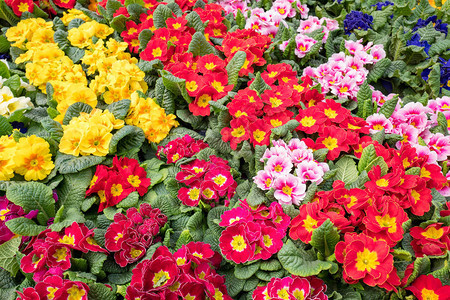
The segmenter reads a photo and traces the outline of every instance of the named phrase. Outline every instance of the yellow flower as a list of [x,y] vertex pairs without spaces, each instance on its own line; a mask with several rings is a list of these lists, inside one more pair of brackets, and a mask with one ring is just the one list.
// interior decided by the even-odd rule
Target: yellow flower
[[91,19],[81,11],[76,9],[70,9],[66,12],[63,12],[63,16],[61,19],[65,26],[66,26],[74,19],[81,19],[87,22],[88,21],[92,20]]
[[54,167],[51,156],[49,144],[43,139],[34,135],[31,136],[22,138],[21,137],[17,145],[17,150],[14,158],[16,165],[16,172],[24,177],[26,181],[35,180],[41,180],[47,177]]
[[68,31],[68,39],[72,45],[73,46],[81,48],[85,48],[93,44],[91,38],[93,37],[86,31],[79,30],[81,26],[77,28],[73,28]]
[[14,175],[14,169],[15,165],[13,160],[11,159],[1,159],[0,157],[0,181],[5,180],[3,181],[7,181],[11,179]]
[[75,156],[79,156],[80,152],[80,147],[81,139],[83,138],[83,134],[88,128],[87,124],[80,123],[78,126],[64,126],[64,133],[59,145],[59,149],[61,153],[69,154]]
[[80,153],[83,155],[88,155],[90,154],[98,156],[106,156],[109,151],[109,146],[112,136],[112,134],[103,126],[94,125],[90,127],[88,132],[86,132],[80,144]]

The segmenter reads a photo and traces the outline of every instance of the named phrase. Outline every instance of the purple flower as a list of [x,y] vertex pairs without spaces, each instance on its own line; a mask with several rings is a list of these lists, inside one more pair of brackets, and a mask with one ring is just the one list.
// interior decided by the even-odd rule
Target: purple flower
[[346,34],[349,36],[354,29],[364,30],[368,30],[372,25],[373,21],[373,17],[369,15],[359,11],[351,11],[350,13],[346,15],[346,17],[344,21],[344,29]]

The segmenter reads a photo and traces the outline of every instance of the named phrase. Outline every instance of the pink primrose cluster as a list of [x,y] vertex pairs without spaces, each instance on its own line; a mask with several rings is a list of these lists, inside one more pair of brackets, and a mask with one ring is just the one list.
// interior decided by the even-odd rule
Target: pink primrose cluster
[[385,57],[386,54],[382,45],[373,45],[370,41],[365,47],[362,43],[362,39],[358,41],[345,41],[345,46],[347,53],[342,52],[333,54],[329,59],[327,63],[322,64],[316,68],[308,67],[304,69],[303,76],[308,75],[317,83],[321,84],[323,93],[330,93],[344,99],[351,99],[356,101],[356,97],[360,87],[364,82],[369,72],[365,65],[373,65]]
[[[263,190],[275,189],[274,196],[281,204],[294,204],[299,205],[304,198],[306,191],[306,182],[312,182],[319,184],[323,181],[322,177],[329,169],[328,164],[315,161],[313,157],[313,151],[308,148],[306,144],[298,139],[292,139],[287,145],[283,140],[273,141],[274,146],[266,150],[260,161],[266,162],[263,170],[258,171],[257,175],[253,179],[257,186]],[[295,175],[291,173],[294,169]]]

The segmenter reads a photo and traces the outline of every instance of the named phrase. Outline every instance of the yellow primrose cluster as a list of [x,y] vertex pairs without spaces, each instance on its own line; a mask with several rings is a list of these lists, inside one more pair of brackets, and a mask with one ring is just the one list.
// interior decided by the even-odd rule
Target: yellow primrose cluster
[[81,19],[87,22],[92,20],[89,17],[81,11],[76,9],[70,9],[68,10],[63,12],[63,17],[62,15],[61,20],[65,26],[68,26],[71,21],[75,19]]
[[180,124],[175,120],[176,116],[172,114],[167,115],[164,109],[159,106],[152,98],[145,98],[139,97],[138,93],[136,92],[131,95],[131,106],[125,121],[127,124],[139,127],[144,131],[147,139],[151,142],[159,143],[162,140],[167,136],[172,127],[176,127]]
[[104,24],[101,24],[93,20],[83,23],[79,27],[70,29],[68,32],[68,39],[73,46],[80,48],[87,48],[93,45],[92,38],[96,37],[99,39],[105,39],[115,31],[115,30]]
[[95,109],[89,114],[82,112],[79,117],[72,118],[68,125],[63,125],[64,133],[59,145],[60,152],[76,156],[83,155],[87,155],[106,156],[109,151],[109,147],[112,136],[112,130],[122,128],[124,125],[124,121],[114,117],[114,115],[107,110],[103,111],[99,109]]
[[50,145],[43,139],[34,135],[26,137],[21,137],[17,143],[11,136],[0,136],[0,180],[9,180],[14,176],[14,172],[24,176],[25,180],[41,180],[47,177],[55,166],[51,160]]
[[144,80],[145,74],[137,65],[137,59],[125,52],[128,46],[126,42],[119,42],[113,39],[109,39],[106,43],[102,40],[98,40],[95,45],[86,50],[82,62],[88,66],[87,75],[97,74],[91,82],[89,86],[97,95],[103,94],[103,100],[108,104],[124,99],[130,99],[132,93],[136,91],[147,92],[148,86]]

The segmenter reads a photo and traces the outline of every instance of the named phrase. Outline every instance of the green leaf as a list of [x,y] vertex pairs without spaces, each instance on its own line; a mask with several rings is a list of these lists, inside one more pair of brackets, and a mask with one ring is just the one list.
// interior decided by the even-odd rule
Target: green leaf
[[[6,37],[3,35],[1,35],[0,38],[0,53],[4,53],[8,52],[10,48],[10,44]],[[2,77],[7,78],[10,76],[6,77],[2,75]],[[9,74],[9,71],[8,72]]]
[[394,257],[399,259],[402,260],[407,261],[411,261],[412,259],[412,255],[408,251],[401,249],[394,249],[393,254]]
[[223,206],[217,206],[210,210],[207,217],[207,224],[208,226],[212,231],[214,233],[218,236],[220,236],[220,235],[223,230],[223,228],[217,224],[221,222],[221,216],[224,212],[228,210],[228,208]]
[[329,270],[332,266],[331,262],[326,261],[314,260],[307,260],[308,257],[311,258],[305,251],[297,248],[293,242],[289,239],[286,244],[284,244],[282,248],[278,253],[278,258],[284,269],[285,269],[291,274],[305,277],[308,276],[317,275],[323,270]]
[[236,24],[238,25],[239,29],[244,29],[245,27],[246,22],[246,18],[245,17],[240,9],[238,9],[236,15]]
[[35,222],[30,219],[24,217],[20,217],[18,218],[12,219],[8,221],[5,223],[8,228],[15,234],[22,236],[36,236],[47,228],[46,226],[37,225]]
[[88,298],[90,300],[113,300],[117,299],[115,294],[110,288],[105,285],[101,283],[91,283],[88,285],[90,290],[89,289]]
[[259,260],[258,262],[247,265],[239,264],[235,266],[234,272],[234,276],[238,279],[244,280],[249,278],[255,274],[258,269],[259,269],[260,265]]
[[145,4],[143,0],[125,0],[125,3],[124,4],[126,7],[131,4],[137,4],[143,6],[145,6]]
[[432,44],[429,50],[428,55],[431,57],[437,54],[441,54],[446,51],[450,48],[450,40],[449,40],[445,39],[447,40],[443,40],[437,41],[438,42]]
[[[256,276],[254,276],[245,281],[244,288],[243,286],[243,291],[248,292],[253,292],[253,290],[255,290],[258,285],[260,281]],[[250,295],[251,293],[247,294]],[[281,265],[280,266],[281,268]]]
[[224,276],[225,274],[225,285],[226,285],[229,296],[234,297],[238,295],[242,290],[244,286],[245,281],[239,279],[235,277],[233,270],[230,270],[223,274]]
[[437,119],[438,125],[441,127],[441,131],[444,135],[448,135],[448,124],[445,116],[442,112],[438,112]]
[[204,34],[203,34],[199,32],[195,32],[193,36],[188,48],[188,52],[192,53],[195,56],[202,56],[215,53],[215,48],[207,42],[205,37]]
[[68,34],[66,31],[62,30],[56,30],[54,34],[54,39],[55,43],[57,43],[59,48],[62,50],[64,50],[70,47],[70,43],[68,39],[67,40]]
[[12,133],[13,129],[12,125],[8,122],[7,118],[1,115],[0,116],[0,136],[5,135],[9,135]]
[[133,191],[135,192],[130,193],[126,198],[119,202],[116,206],[118,208],[124,208],[126,209],[131,207],[135,207],[137,204],[139,199],[139,195],[137,191]]
[[21,241],[21,237],[16,237],[0,245],[0,267],[7,271],[11,273],[12,277],[13,275],[14,277],[19,269],[19,263],[17,259],[16,261],[16,253],[18,252]]
[[4,82],[3,81],[3,86],[5,86],[9,87],[12,91],[13,93],[17,93],[21,87],[21,83],[20,78],[18,75],[13,75]]
[[388,166],[384,160],[383,157],[379,156],[372,161],[366,166],[365,171],[369,172],[372,168],[378,165],[381,167],[381,176],[382,176],[386,175],[388,170]]
[[[234,54],[233,58],[229,61],[226,67],[226,68],[228,75],[228,84],[236,86],[238,78],[238,75],[241,69],[245,62],[246,58],[246,53],[243,51],[238,51],[238,52]],[[240,12],[240,10],[237,11]]]
[[262,78],[260,72],[258,72],[255,77],[254,81],[250,84],[249,88],[255,91],[260,95],[266,90],[271,88]]
[[376,63],[375,64],[373,68],[369,73],[367,77],[367,81],[370,82],[377,82],[384,74],[387,69],[390,65],[391,64],[391,60],[387,57],[382,59]]
[[193,214],[189,219],[186,226],[191,236],[194,241],[201,241],[203,237],[203,212],[199,211]]
[[334,225],[328,218],[321,226],[313,230],[311,239],[310,244],[324,255],[324,257],[328,257],[334,254],[334,250],[336,245],[339,241],[340,237],[336,227]]
[[414,262],[414,266],[413,271],[408,279],[406,285],[404,286],[407,286],[413,282],[419,275],[429,273],[431,264],[430,257],[429,259],[427,255],[422,257],[418,257]]
[[269,259],[271,260],[263,261],[262,261],[260,265],[260,269],[266,271],[277,271],[281,269],[282,267],[281,263],[276,259]]
[[287,123],[281,126],[274,128],[272,128],[272,133],[280,137],[283,137],[287,135],[287,133],[292,131],[300,125],[300,123],[296,120],[294,119],[287,122]]
[[10,7],[8,6],[4,0],[1,0],[0,3],[0,18],[6,20],[11,26],[15,26],[20,20],[14,13]]
[[355,161],[350,157],[348,156],[344,156],[335,164],[337,171],[335,176],[335,180],[340,180],[347,184],[351,183],[356,180],[358,176],[358,172]]
[[18,184],[9,186],[6,192],[7,199],[17,205],[21,206],[26,212],[37,209],[44,215],[46,221],[50,218],[55,216],[55,201],[53,198],[53,191],[49,187],[44,184],[37,182],[27,182]]
[[193,11],[192,11],[186,15],[187,25],[189,27],[190,27],[194,28],[196,32],[204,33],[204,25],[200,17],[197,12]]
[[125,156],[136,153],[139,151],[142,145],[145,140],[145,135],[142,129],[136,126],[126,125],[117,131],[113,136],[110,142],[109,149],[109,153],[112,154],[117,153],[118,156]]
[[113,18],[111,22],[110,23],[110,27],[114,29],[114,30],[118,32],[122,32],[126,30],[126,22],[127,22],[129,18],[121,14]]
[[310,202],[314,197],[318,189],[318,187],[316,183],[313,182],[309,185],[304,198],[302,202],[305,203]]
[[119,8],[123,7],[122,3],[118,2],[120,1],[113,0],[109,0],[106,4],[106,11],[107,15],[106,16],[108,20],[112,20],[113,19],[113,15]]
[[60,142],[64,132],[62,127],[61,124],[55,121],[49,117],[44,117],[46,118],[41,119],[40,123],[46,131],[50,133],[51,138],[58,142]]
[[383,114],[386,118],[389,118],[392,114],[393,113],[398,102],[398,96],[394,96],[393,98],[385,102],[379,111],[379,114]]
[[432,96],[437,97],[439,96],[440,88],[440,64],[434,64],[429,75],[428,82],[432,92]]
[[161,69],[160,74],[164,85],[169,91],[178,96],[179,95],[183,96],[183,97],[188,103],[192,102],[192,101],[186,90],[186,81],[187,80],[176,77],[169,72]]
[[[5,63],[1,62],[0,63],[0,76],[3,78],[9,78],[10,76],[9,68],[8,67]],[[5,36],[0,36],[0,41],[2,37],[3,39],[4,37]]]
[[326,161],[326,157],[329,151],[329,149],[327,148],[320,148],[322,149],[318,149],[313,152],[313,156],[314,160],[321,162],[325,162]]
[[358,169],[359,173],[366,169],[366,168],[370,163],[371,162],[377,158],[377,154],[376,154],[374,145],[372,144],[370,144],[370,145],[364,148],[362,152],[362,154],[360,160],[358,164]]
[[257,187],[257,185],[253,183],[249,193],[247,197],[247,203],[251,206],[256,206],[265,202],[267,198],[266,197],[264,193],[261,189]]
[[194,241],[193,240],[190,234],[189,230],[183,230],[181,234],[176,243],[176,248],[177,250],[181,248],[183,244],[184,245],[185,245],[192,241]]
[[153,18],[154,26],[157,28],[162,28],[166,27],[166,20],[171,17],[172,17],[172,13],[173,14],[170,8],[169,8],[165,5],[158,5],[158,6],[153,13]]
[[128,113],[131,103],[132,102],[128,99],[124,99],[117,102],[114,102],[107,106],[105,109],[112,113],[116,119],[119,119],[124,120]]
[[367,80],[360,86],[360,88],[357,94],[358,110],[357,114],[359,117],[366,118],[369,114],[369,113],[365,107],[366,100],[372,102],[372,90],[371,90]]
[[108,280],[112,283],[117,285],[118,284],[127,284],[131,282],[132,274],[131,272],[124,272],[126,273],[114,274],[109,274],[108,276]]
[[70,155],[63,154],[58,152],[56,156],[55,163],[55,168],[58,168],[59,172],[62,174],[76,173],[83,170],[88,168],[99,164],[104,161],[107,157],[95,156],[82,156],[78,157]]
[[79,116],[81,112],[84,112],[89,114],[92,110],[93,108],[87,104],[82,102],[78,102],[69,106],[64,116],[63,123],[63,125],[68,125],[71,119]]

